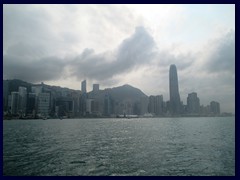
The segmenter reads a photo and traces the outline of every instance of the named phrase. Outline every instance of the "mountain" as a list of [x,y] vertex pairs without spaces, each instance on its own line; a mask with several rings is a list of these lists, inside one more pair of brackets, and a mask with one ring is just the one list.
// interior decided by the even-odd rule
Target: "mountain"
[[127,84],[125,84],[125,85],[117,87],[111,88],[113,89],[108,89],[109,93],[113,99],[120,100],[131,100],[135,101],[140,100],[141,97],[148,97],[139,89],[134,87]]
[[18,92],[18,89],[20,86],[28,88],[27,89],[27,93],[31,92],[31,87],[34,86],[39,86],[41,85],[47,91],[55,91],[53,92],[62,91],[68,91],[69,93],[74,92],[80,92],[80,90],[74,90],[64,87],[57,86],[53,86],[45,84],[34,84],[30,83],[17,79],[14,79],[10,80],[3,80],[3,89],[5,92],[6,90],[8,94],[11,94],[11,92]]
[[[111,97],[111,98],[119,101],[126,100],[138,101],[142,97],[147,97],[141,90],[130,85],[126,84],[118,87],[109,88],[102,90],[101,89],[98,93],[99,97],[100,95],[103,99],[105,94],[109,94]],[[27,92],[31,92],[31,86],[36,85],[38,84],[34,84],[22,81],[23,80],[14,79],[12,80],[3,80],[4,87],[7,81],[8,86],[7,88],[9,93],[13,91],[18,91],[18,87],[21,86],[25,87],[27,88]],[[44,84],[42,85],[46,88],[44,89],[49,89],[52,91],[61,91],[63,90],[71,92],[73,91],[80,92],[79,90],[74,90],[57,86],[52,86]],[[93,92],[89,92],[90,97],[92,96]]]

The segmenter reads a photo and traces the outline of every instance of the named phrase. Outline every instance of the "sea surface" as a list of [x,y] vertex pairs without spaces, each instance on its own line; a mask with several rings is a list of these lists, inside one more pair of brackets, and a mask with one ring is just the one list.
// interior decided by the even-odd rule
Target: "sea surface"
[[235,117],[205,117],[203,118],[159,118],[107,119],[65,119],[61,120],[57,119],[39,120],[3,120],[3,175],[8,176],[235,176]]

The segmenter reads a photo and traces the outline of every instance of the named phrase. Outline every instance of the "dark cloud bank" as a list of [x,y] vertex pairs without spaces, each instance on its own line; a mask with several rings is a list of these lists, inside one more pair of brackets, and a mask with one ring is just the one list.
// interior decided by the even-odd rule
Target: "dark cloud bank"
[[[85,78],[99,81],[108,80],[110,81],[114,76],[122,74],[144,65],[155,64],[159,66],[168,68],[170,64],[175,63],[180,71],[181,70],[190,67],[198,55],[190,54],[182,54],[177,56],[170,53],[172,52],[158,50],[153,38],[149,34],[144,27],[137,27],[132,35],[126,39],[116,48],[114,52],[107,52],[98,54],[92,49],[86,49],[76,57],[69,59],[54,57],[53,56],[45,57],[46,48],[39,46],[20,44],[16,44],[8,49],[6,53],[3,57],[3,71],[4,79],[18,78],[31,82],[36,82],[61,79],[65,74],[66,67],[71,72],[66,75],[68,76],[74,76],[81,80]],[[215,50],[204,65],[203,69],[209,72],[221,73],[223,71],[228,71],[234,74],[235,62],[235,31],[230,31],[227,35],[217,40],[212,44],[216,46]]]

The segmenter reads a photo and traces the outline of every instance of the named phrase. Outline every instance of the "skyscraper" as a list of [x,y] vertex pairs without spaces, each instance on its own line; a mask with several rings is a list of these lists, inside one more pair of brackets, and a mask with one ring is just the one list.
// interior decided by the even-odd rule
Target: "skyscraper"
[[211,101],[210,104],[210,113],[212,113],[214,115],[219,115],[220,113],[220,103],[215,101]]
[[25,115],[26,114],[27,98],[27,88],[25,87],[20,86],[19,89],[19,111],[21,111],[21,113]]
[[200,101],[198,97],[197,98],[197,93],[195,92],[191,92],[193,93],[188,94],[187,101],[187,109],[188,113],[193,114],[199,114],[200,108]]
[[173,115],[179,115],[180,113],[181,106],[180,105],[180,97],[179,93],[178,80],[177,69],[175,65],[176,64],[172,64],[170,67],[169,76],[169,83],[170,99],[170,113]]
[[19,92],[11,92],[11,113],[14,115],[18,114],[19,99]]
[[98,92],[99,90],[99,84],[93,84],[93,92]]
[[84,80],[83,82],[82,80],[81,86],[82,94],[80,98],[80,114],[83,116],[87,115],[86,114],[86,107],[87,95],[86,84],[86,80]]
[[81,82],[81,87],[82,93],[86,93],[87,92],[86,87],[86,80],[85,80]]
[[50,107],[50,93],[39,93],[38,96],[37,108],[37,112],[40,116],[45,117],[49,115]]

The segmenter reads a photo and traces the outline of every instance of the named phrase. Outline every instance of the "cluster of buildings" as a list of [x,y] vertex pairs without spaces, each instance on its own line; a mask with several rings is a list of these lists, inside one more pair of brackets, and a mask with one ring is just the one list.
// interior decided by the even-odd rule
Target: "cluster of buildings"
[[170,98],[168,106],[169,111],[170,115],[175,116],[183,115],[188,116],[219,116],[220,114],[220,106],[219,102],[213,101],[211,101],[209,105],[205,106],[201,105],[200,107],[200,100],[198,97],[196,92],[189,93],[187,99],[187,105],[184,105],[180,99],[179,89],[178,84],[178,80],[177,69],[176,67],[173,63],[170,67],[169,74],[169,90]]
[[91,92],[87,92],[87,84],[86,80],[82,81],[81,86],[81,90],[73,90],[66,88],[62,88],[54,86],[49,86],[42,83],[38,85],[32,85],[30,88],[28,87],[19,86],[17,91],[8,92],[8,81],[5,81],[4,87],[5,89],[3,97],[4,101],[3,102],[4,113],[7,117],[10,115],[14,117],[25,118],[38,118],[49,117],[53,118],[66,117],[72,118],[87,117],[104,117],[129,116],[136,116],[151,117],[156,116],[160,117],[171,116],[220,116],[220,104],[215,101],[211,101],[209,105],[206,106],[200,105],[200,100],[196,92],[189,93],[187,99],[187,103],[185,106],[180,99],[178,84],[177,67],[171,64],[169,74],[169,91],[170,97],[169,101],[164,101],[162,95],[150,96],[142,95],[137,98],[125,97],[124,94],[119,99],[114,93],[112,89],[99,90],[99,84],[93,84],[93,88]]

